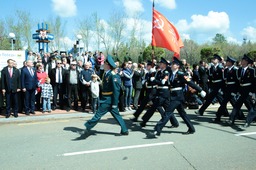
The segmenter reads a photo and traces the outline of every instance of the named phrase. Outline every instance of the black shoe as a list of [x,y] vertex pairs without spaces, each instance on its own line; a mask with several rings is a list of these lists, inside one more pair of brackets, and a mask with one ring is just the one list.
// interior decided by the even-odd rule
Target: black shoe
[[203,112],[202,114],[198,109],[196,112],[195,110],[195,114],[202,116],[203,116]]
[[221,122],[220,118],[214,118],[216,119],[212,119],[212,123],[220,123]]
[[147,138],[156,138],[160,136],[160,133],[156,131],[152,132],[150,132],[147,134]]
[[16,112],[14,115],[15,118],[18,118],[18,114]]
[[29,113],[34,114],[35,114],[35,111],[32,111]]
[[247,123],[245,123],[244,128],[248,128],[250,125]]
[[138,122],[138,121],[136,117],[133,118],[129,120],[133,121],[131,122]]
[[181,134],[186,135],[194,134],[195,132],[196,131],[188,130],[188,131]]
[[66,111],[69,112],[70,110],[70,108],[67,108]]
[[25,112],[25,115],[29,116],[31,114],[29,112]]
[[178,128],[180,126],[178,125],[172,125],[167,128]]
[[145,122],[141,122],[140,125],[141,127],[145,127],[146,125],[146,123]]
[[8,114],[4,117],[9,118],[10,116],[10,114]]
[[123,136],[128,136],[129,134],[129,132],[127,131],[125,132],[121,132],[120,135]]
[[45,112],[46,111],[42,111],[43,115]]
[[235,125],[234,124],[234,121],[230,120],[227,120],[226,123],[231,126]]
[[56,107],[52,107],[52,110],[56,110]]

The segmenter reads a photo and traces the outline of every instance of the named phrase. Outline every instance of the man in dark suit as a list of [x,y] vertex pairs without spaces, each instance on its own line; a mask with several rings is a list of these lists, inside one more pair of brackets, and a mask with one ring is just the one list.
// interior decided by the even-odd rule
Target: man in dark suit
[[21,87],[20,86],[20,75],[19,70],[14,67],[13,66],[14,60],[10,59],[8,59],[7,62],[8,66],[4,67],[2,71],[1,72],[1,77],[2,93],[5,95],[6,99],[6,118],[9,118],[11,114],[11,108],[13,102],[13,109],[14,117],[18,118],[18,103],[17,92],[19,92]]
[[199,75],[199,83],[203,90],[207,93],[208,93],[208,70],[205,66],[205,62],[201,60],[199,63],[200,64],[199,67],[198,71]]
[[29,115],[29,113],[35,114],[35,91],[37,87],[38,82],[37,78],[37,74],[36,74],[34,69],[33,66],[34,66],[33,61],[29,60],[28,59],[26,63],[27,67],[24,67],[21,72],[21,83],[22,91],[25,92],[25,114],[28,115]]
[[57,97],[59,94],[59,103],[60,109],[64,109],[64,105],[63,96],[66,92],[66,88],[65,84],[68,82],[66,82],[67,72],[65,69],[63,69],[61,60],[57,60],[56,64],[57,64],[56,68],[52,69],[49,75],[50,79],[51,79],[51,83],[53,87],[53,105],[52,109],[55,110],[57,107]]

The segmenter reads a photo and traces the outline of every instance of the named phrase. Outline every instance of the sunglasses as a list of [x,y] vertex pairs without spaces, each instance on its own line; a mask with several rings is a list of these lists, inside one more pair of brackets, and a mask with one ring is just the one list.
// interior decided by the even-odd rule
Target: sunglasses
[[56,63],[59,64],[63,64],[61,63]]

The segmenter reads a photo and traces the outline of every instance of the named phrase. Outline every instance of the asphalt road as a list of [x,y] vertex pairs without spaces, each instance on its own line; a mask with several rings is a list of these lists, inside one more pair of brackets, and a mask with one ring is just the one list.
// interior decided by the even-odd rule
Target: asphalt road
[[214,116],[211,111],[217,108],[208,109],[207,115],[200,117],[196,116],[193,110],[188,110],[189,115],[196,128],[196,133],[192,135],[182,135],[187,129],[180,117],[176,116],[180,122],[180,127],[173,129],[166,127],[160,137],[155,139],[150,139],[146,138],[146,134],[154,128],[155,122],[161,118],[157,112],[144,129],[141,129],[130,121],[131,114],[124,114],[123,116],[126,122],[130,132],[129,136],[118,136],[120,128],[110,114],[107,114],[93,130],[92,135],[85,139],[80,134],[84,128],[83,124],[90,116],[83,118],[65,118],[53,120],[40,120],[29,122],[19,122],[0,124],[0,130],[1,134],[0,143],[0,169],[71,169],[140,169],[138,170],[172,169],[176,170],[193,169],[203,170],[207,169],[239,169],[243,170],[256,168],[255,155],[256,157],[256,127],[254,122],[248,129],[242,130],[239,126],[245,121],[236,121],[237,126],[232,127],[228,126],[224,123],[220,124],[209,123]]

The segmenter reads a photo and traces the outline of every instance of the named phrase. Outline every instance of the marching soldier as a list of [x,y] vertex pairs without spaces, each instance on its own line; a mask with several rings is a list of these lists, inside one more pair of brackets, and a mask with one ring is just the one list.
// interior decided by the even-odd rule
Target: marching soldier
[[183,105],[184,99],[184,95],[183,91],[185,87],[185,83],[198,91],[199,91],[202,97],[205,97],[206,93],[205,91],[204,91],[198,86],[191,81],[190,80],[187,76],[185,76],[183,72],[179,71],[180,67],[182,63],[175,57],[174,57],[171,68],[171,71],[169,79],[170,85],[170,93],[169,91],[170,97],[170,101],[169,106],[165,111],[164,117],[157,123],[154,129],[154,133],[150,133],[149,132],[148,137],[155,137],[160,136],[162,129],[173,115],[174,110],[177,109],[178,112],[181,117],[184,121],[188,128],[188,131],[182,134],[193,134],[195,131],[195,129],[188,117],[185,110]]
[[145,108],[148,102],[155,98],[156,94],[156,82],[150,81],[151,77],[155,77],[156,72],[155,71],[152,67],[153,65],[151,61],[148,61],[147,64],[147,69],[148,71],[145,76],[146,83],[145,81],[146,87],[146,95],[144,99],[142,100],[140,105],[134,114],[133,113],[134,117],[133,119],[130,119],[136,123],[138,118]]
[[212,90],[207,94],[205,103],[204,103],[198,111],[195,111],[195,113],[202,116],[204,112],[208,107],[216,96],[220,103],[221,99],[218,95],[219,91],[223,86],[223,69],[224,69],[222,65],[220,64],[221,60],[222,60],[220,56],[216,54],[214,54],[214,56],[212,60],[213,66],[210,67],[209,72],[209,79],[211,83],[211,88]]
[[[147,111],[142,118],[143,122],[141,122],[141,126],[144,127],[148,121],[153,115],[156,110],[156,109],[164,107],[163,108],[166,110],[169,106],[170,102],[169,83],[168,79],[169,77],[169,72],[167,69],[167,67],[169,63],[163,58],[161,58],[160,65],[160,69],[157,73],[155,77],[151,77],[150,80],[157,84],[157,92],[155,97],[153,101],[153,106],[147,110]],[[172,125],[172,127],[178,127],[179,125],[179,124],[177,120],[173,114],[170,118],[170,121]],[[164,111],[163,110],[159,110],[163,118]]]
[[215,122],[219,122],[221,118],[222,115],[229,115],[229,114],[226,107],[227,107],[227,103],[230,102],[233,107],[235,107],[235,98],[237,91],[238,93],[239,82],[237,77],[238,73],[238,68],[233,64],[237,61],[235,59],[231,57],[227,57],[226,64],[227,67],[224,70],[223,74],[223,78],[225,83],[223,93],[223,100],[220,104],[220,106],[216,114]]
[[240,96],[235,104],[231,113],[230,118],[228,122],[231,125],[233,125],[236,118],[243,104],[245,104],[246,108],[248,109],[249,113],[247,116],[246,123],[244,126],[245,128],[248,127],[255,117],[255,114],[253,110],[253,104],[251,100],[250,99],[250,94],[251,94],[255,91],[254,86],[255,88],[255,70],[247,65],[254,62],[246,55],[244,55],[241,62],[241,66],[238,70],[238,77],[240,85],[239,90],[239,92]]
[[123,119],[120,114],[118,110],[118,106],[119,96],[121,85],[121,81],[119,80],[120,78],[116,74],[115,70],[116,66],[114,61],[112,57],[108,54],[106,61],[104,62],[104,66],[105,74],[103,75],[103,79],[102,86],[103,84],[102,91],[102,97],[100,103],[100,105],[96,113],[91,120],[88,121],[84,124],[86,128],[85,131],[85,136],[87,136],[91,133],[89,131],[98,123],[102,116],[104,116],[107,112],[111,112],[112,115],[121,127],[121,130],[120,135],[128,135],[128,130]]

